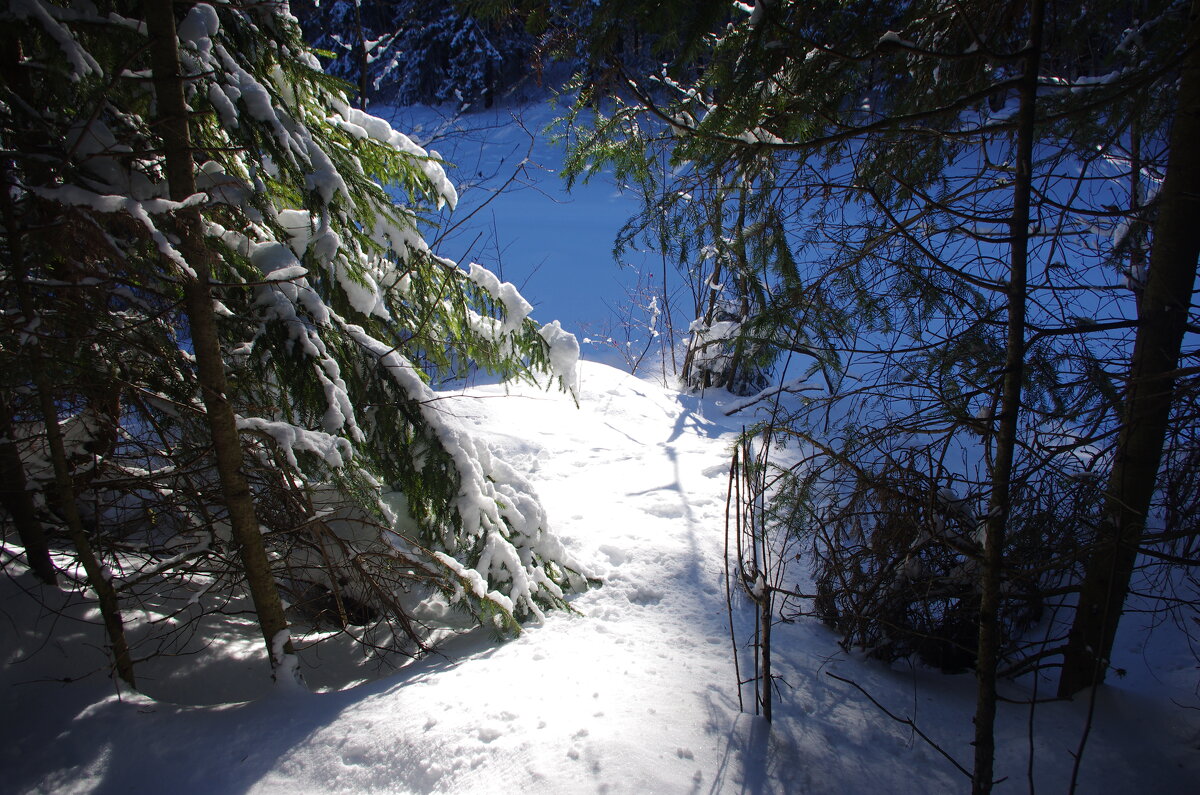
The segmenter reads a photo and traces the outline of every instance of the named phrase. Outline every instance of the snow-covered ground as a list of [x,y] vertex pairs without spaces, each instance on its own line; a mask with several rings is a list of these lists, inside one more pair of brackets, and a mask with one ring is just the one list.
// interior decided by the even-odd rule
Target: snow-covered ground
[[[579,615],[558,612],[512,641],[499,644],[480,631],[460,636],[430,656],[393,674],[328,693],[271,692],[259,643],[231,646],[237,665],[195,667],[172,689],[192,706],[116,692],[98,675],[68,684],[51,680],[95,668],[79,633],[73,647],[55,641],[21,664],[30,641],[13,642],[14,621],[0,625],[6,660],[0,678],[0,791],[73,793],[382,792],[525,793],[626,792],[934,793],[969,790],[967,779],[907,727],[888,718],[858,690],[825,674],[853,680],[899,717],[909,717],[949,753],[969,768],[974,678],[867,661],[841,651],[831,633],[811,619],[776,628],[775,663],[782,682],[773,725],[739,711],[721,578],[729,445],[744,419],[723,416],[727,395],[685,395],[597,363],[583,362],[578,409],[568,396],[530,387],[478,386],[443,401],[537,484],[554,526],[571,550],[601,573],[606,584],[574,600]],[[1133,634],[1120,643],[1130,675],[1099,692],[1079,793],[1190,793],[1200,778],[1200,730],[1195,663],[1163,628],[1157,636],[1166,652],[1146,652]],[[1071,703],[1042,703],[1031,717],[1028,706],[1002,704],[999,749],[1000,792],[1029,792],[1028,754],[1034,749],[1033,779],[1041,792],[1065,792],[1089,708],[1086,697]],[[4,583],[0,616],[28,610],[27,578]],[[196,706],[235,689],[234,678],[260,689],[253,701]],[[306,656],[310,684],[320,680],[325,659]],[[1028,689],[1010,684],[1003,691],[1019,701]]]

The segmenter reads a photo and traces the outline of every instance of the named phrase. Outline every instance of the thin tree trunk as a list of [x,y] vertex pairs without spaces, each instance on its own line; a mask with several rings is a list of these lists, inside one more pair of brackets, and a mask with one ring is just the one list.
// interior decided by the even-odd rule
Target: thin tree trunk
[[1174,373],[1178,367],[1200,252],[1200,149],[1195,143],[1200,136],[1200,2],[1192,3],[1175,119],[1172,124],[1167,172],[1160,192],[1147,280],[1139,303],[1139,324],[1133,348],[1121,426],[1097,539],[1089,558],[1064,658],[1058,693],[1063,698],[1104,681],[1114,641],[1160,469],[1175,392]]
[[43,527],[37,516],[35,507],[24,473],[24,469],[15,441],[13,418],[6,396],[0,394],[0,455],[0,503],[11,515],[29,567],[44,584],[57,585],[57,574],[49,553],[49,544]]
[[[109,575],[102,566],[93,549],[85,531],[67,461],[63,440],[47,378],[40,374],[35,376],[36,389],[47,433],[54,473],[54,481],[70,537],[85,571],[88,583],[96,593],[102,617],[110,643],[118,676],[135,689],[136,685],[131,654],[125,635],[118,597]],[[36,357],[35,367],[40,366],[40,355]]]
[[[715,316],[719,293],[710,286],[719,284],[724,275],[723,271],[724,257],[720,243],[724,235],[722,219],[726,194],[723,187],[718,193],[719,198],[716,211],[710,213],[709,223],[713,239],[714,255],[713,271],[708,282],[700,287],[696,297],[695,317],[697,321],[702,321],[705,327],[710,327]],[[686,384],[693,384],[697,347],[695,331],[690,331],[691,336],[682,366],[682,381]],[[701,382],[694,385],[704,388],[710,386],[708,373],[705,373]],[[667,244],[664,237],[660,242],[660,250],[664,252],[664,259]],[[664,292],[666,282],[664,277]]]
[[762,627],[759,641],[760,645],[759,652],[761,658],[762,694],[762,704],[763,716],[769,724],[773,719],[773,682],[771,648],[771,636],[773,621],[773,590],[766,580],[764,571],[763,590],[759,595]]
[[1008,313],[1005,367],[996,436],[996,451],[990,476],[992,489],[986,521],[982,568],[976,673],[977,681],[977,704],[975,716],[975,753],[972,793],[990,793],[994,778],[996,681],[1001,639],[1000,613],[1006,531],[1011,509],[1013,464],[1018,440],[1026,350],[1025,328],[1027,289],[1028,250],[1034,131],[1044,12],[1044,0],[1032,0],[1030,11],[1030,35],[1020,90],[1013,211],[1010,222],[1011,256],[1007,302]]
[[[39,408],[45,426],[54,475],[55,488],[69,535],[90,585],[96,595],[118,676],[136,689],[132,658],[125,634],[117,593],[89,541],[78,507],[75,484],[68,463],[47,367],[39,341],[33,338],[23,348],[28,355]],[[13,514],[31,567],[47,583],[56,583],[56,577],[44,532],[34,512],[18,451],[13,443],[3,443],[3,469],[8,493],[4,502]],[[4,221],[8,234],[10,267],[18,301],[25,323],[31,323],[38,314],[26,280],[26,256],[21,232],[24,219],[18,218],[10,188],[17,184],[15,167],[10,171],[7,162],[1,185]],[[20,96],[29,96],[30,90],[24,70],[20,66],[23,57],[19,40],[11,35],[0,36],[0,67],[7,85]],[[49,178],[49,170],[35,158],[30,160],[25,176],[36,184],[44,184]],[[11,405],[2,400],[4,432],[11,435],[13,419]],[[29,134],[24,134],[23,151],[36,151]]]
[[[669,348],[671,363],[670,373],[674,375],[678,374],[678,364],[676,356],[675,337],[671,296],[669,289],[669,280],[665,222],[665,208],[660,216],[659,239],[659,248],[661,270],[663,306],[662,310],[664,322],[665,340],[660,343],[660,350],[662,358],[662,371],[665,377],[667,371],[666,362]],[[663,172],[663,194],[660,198],[660,202],[665,202],[667,170],[665,162],[660,160]],[[686,384],[686,370],[684,376]]]
[[360,2],[355,2],[353,6],[354,18],[359,40],[357,50],[360,71],[358,88],[359,92],[359,109],[366,111],[368,102],[369,72],[369,57],[366,34],[362,20]]
[[[89,541],[78,507],[74,484],[68,463],[47,368],[39,341],[34,338],[23,347],[29,357],[32,376],[50,451],[56,492],[69,535],[84,569],[88,583],[96,594],[102,618],[111,647],[117,675],[132,687],[136,688],[132,659],[124,631],[117,593]],[[10,256],[17,296],[25,323],[30,323],[37,315],[25,276],[25,264],[19,234],[10,236]],[[6,189],[4,198],[6,221],[15,232],[11,202]]]
[[[278,680],[281,669],[298,672],[284,610],[259,527],[253,497],[243,470],[243,451],[233,409],[226,393],[227,386],[210,290],[211,254],[203,241],[202,222],[198,209],[190,208],[177,213],[179,249],[194,273],[183,275],[185,306],[197,363],[199,383],[209,425],[223,497],[269,656],[274,679]],[[159,126],[163,138],[165,167],[172,201],[182,201],[196,192],[188,116],[178,55],[178,42],[171,0],[147,0],[146,7]]]

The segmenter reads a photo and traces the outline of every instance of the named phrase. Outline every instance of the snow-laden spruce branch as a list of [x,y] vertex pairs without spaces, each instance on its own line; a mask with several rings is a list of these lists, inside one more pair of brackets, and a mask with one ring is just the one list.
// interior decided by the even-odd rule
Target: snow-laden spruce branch
[[[341,83],[322,74],[284,3],[196,4],[147,25],[140,3],[114,3],[115,14],[102,19],[84,3],[22,0],[0,11],[0,22],[14,25],[37,80],[18,81],[3,117],[5,141],[22,142],[33,128],[53,143],[37,158],[20,158],[7,188],[28,218],[57,214],[103,242],[93,251],[55,249],[53,238],[36,238],[29,283],[35,292],[28,325],[48,351],[73,332],[53,301],[55,285],[66,285],[99,329],[90,336],[97,360],[77,364],[125,410],[111,416],[124,447],[93,432],[86,490],[110,510],[113,527],[135,522],[138,510],[166,516],[128,579],[142,593],[162,586],[180,567],[237,567],[210,458],[209,398],[229,402],[249,484],[273,559],[271,575],[295,598],[312,589],[334,595],[344,622],[350,600],[410,637],[371,647],[423,648],[429,632],[439,632],[434,602],[465,609],[478,622],[511,633],[588,587],[589,570],[556,539],[533,484],[443,410],[429,384],[480,368],[508,377],[575,387],[579,343],[556,322],[537,324],[519,290],[476,263],[463,267],[434,253],[421,230],[432,211],[455,208],[459,195],[440,158],[381,119],[350,106]],[[211,311],[226,383],[219,389],[202,389],[192,320]],[[161,120],[168,86],[180,92],[185,111]],[[64,395],[67,428],[89,396]],[[162,43],[169,35],[179,66],[163,68]],[[165,132],[181,118],[187,134],[166,141]],[[79,378],[66,370],[58,378],[68,392]],[[268,637],[272,659],[280,656],[281,635]],[[202,534],[181,549],[182,531]],[[6,365],[23,355],[3,347]],[[24,466],[41,473],[28,450]],[[195,183],[183,199],[177,184]]]

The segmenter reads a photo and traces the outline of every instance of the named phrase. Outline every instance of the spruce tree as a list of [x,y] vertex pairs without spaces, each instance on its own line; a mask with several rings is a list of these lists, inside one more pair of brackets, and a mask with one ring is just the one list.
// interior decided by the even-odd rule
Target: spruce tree
[[[432,252],[421,234],[424,209],[454,205],[457,196],[440,160],[383,121],[351,106],[343,83],[324,74],[284,3],[268,2],[211,5],[153,6],[153,25],[139,3],[23,0],[4,11],[7,79],[0,132],[12,162],[4,173],[17,212],[6,217],[5,233],[29,243],[30,307],[4,334],[5,362],[19,361],[22,333],[37,326],[47,343],[76,354],[48,359],[60,421],[83,427],[78,384],[85,379],[115,399],[113,439],[85,438],[95,479],[74,476],[100,510],[91,520],[95,539],[110,552],[117,590],[167,588],[166,578],[202,569],[221,584],[249,580],[274,664],[287,663],[283,615],[264,620],[273,585],[281,589],[298,619],[307,606],[331,603],[341,624],[374,627],[355,636],[376,648],[411,652],[422,648],[439,621],[419,604],[437,592],[481,623],[507,634],[587,586],[585,571],[554,537],[530,484],[439,407],[429,381],[481,368],[509,378],[550,378],[569,388],[578,345],[557,323],[537,326],[517,289],[475,264],[464,268]],[[3,384],[17,424],[36,429],[20,378]],[[258,572],[226,553],[263,543]],[[48,480],[27,447],[23,461],[38,489]],[[214,423],[222,411],[238,433],[219,442]],[[177,30],[178,72],[168,58],[171,20]],[[61,312],[64,293],[75,302],[75,324]],[[79,342],[79,316],[92,322]],[[166,92],[180,90],[183,102],[172,105]],[[6,260],[4,279],[17,278]]]
[[526,66],[535,42],[519,23],[480,19],[468,13],[463,2],[428,3],[411,0],[373,0],[369,2],[328,0],[320,3],[298,2],[292,5],[313,46],[327,59],[327,71],[356,85],[360,101],[386,100],[402,104],[449,103],[460,109],[490,107],[499,94],[527,76]]

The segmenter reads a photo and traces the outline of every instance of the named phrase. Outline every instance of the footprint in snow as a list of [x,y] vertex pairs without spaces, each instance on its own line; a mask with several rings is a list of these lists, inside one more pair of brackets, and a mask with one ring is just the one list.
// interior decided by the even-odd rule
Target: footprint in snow
[[648,506],[644,511],[651,515],[663,518],[680,518],[683,514],[683,507],[677,504],[663,503]]
[[481,726],[476,729],[475,734],[480,741],[486,744],[491,743],[503,735],[505,733],[499,727],[493,726]]
[[599,546],[599,551],[608,557],[609,561],[614,565],[620,565],[628,560],[628,555],[624,550],[612,545],[607,544]]
[[663,592],[647,586],[640,586],[631,590],[627,596],[629,602],[635,604],[646,606],[658,604],[663,598]]

